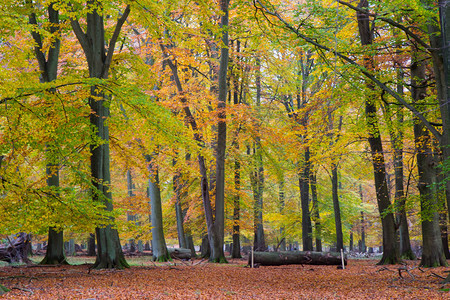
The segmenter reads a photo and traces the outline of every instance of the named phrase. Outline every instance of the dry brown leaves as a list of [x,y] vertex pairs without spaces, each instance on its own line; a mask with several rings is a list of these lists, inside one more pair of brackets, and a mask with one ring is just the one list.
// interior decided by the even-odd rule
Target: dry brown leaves
[[410,274],[403,272],[403,278],[398,275],[398,266],[389,266],[385,269],[375,265],[376,261],[362,261],[350,260],[347,269],[339,270],[334,266],[302,266],[296,265],[272,267],[263,267],[252,269],[243,267],[245,260],[233,260],[229,264],[223,265],[201,263],[192,265],[178,264],[174,265],[135,267],[123,270],[88,270],[89,266],[27,267],[0,267],[0,283],[13,290],[3,296],[3,299],[216,299],[220,298],[235,299],[404,299],[450,299],[450,293],[444,290],[450,287],[441,284],[442,279],[435,276],[431,272],[445,276],[445,268],[426,269],[424,272],[409,265]]

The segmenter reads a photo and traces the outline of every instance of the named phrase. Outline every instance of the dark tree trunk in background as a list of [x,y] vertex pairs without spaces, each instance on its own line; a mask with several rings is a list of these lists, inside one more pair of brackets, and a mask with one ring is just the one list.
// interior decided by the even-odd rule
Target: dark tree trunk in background
[[[253,151],[253,158],[254,166],[250,174],[254,200],[253,210],[254,242],[254,251],[265,251],[266,247],[263,224],[263,202],[264,180],[264,174],[263,159],[261,151],[261,139],[259,135],[256,135]],[[257,66],[255,82],[256,88],[256,107],[259,113],[261,102],[261,73],[260,69],[261,65],[259,56],[256,59],[256,66]]]
[[148,182],[148,194],[150,198],[151,208],[152,241],[153,258],[155,261],[164,262],[168,261],[170,257],[169,253],[168,253],[163,230],[163,222],[162,207],[160,191],[160,187],[158,167],[153,161],[152,157],[146,154],[146,161],[148,164],[148,168],[150,176]]
[[95,239],[95,234],[90,233],[88,238],[87,245],[87,256],[96,256],[96,251],[95,246],[96,248]]
[[341,219],[341,214],[339,200],[338,189],[339,187],[338,182],[338,178],[337,165],[334,163],[332,163],[332,194],[334,213],[335,222],[336,236],[336,245],[338,252],[342,249],[344,249],[343,240],[342,224]]
[[[381,137],[378,124],[377,110],[375,102],[376,89],[373,83],[367,80],[366,85],[368,93],[365,100],[365,113],[368,130],[369,138],[368,138],[371,151],[372,161],[374,172],[374,178],[379,212],[382,224],[383,244],[383,256],[378,264],[396,264],[399,260],[399,255],[395,222],[393,213],[389,211],[391,204],[386,177],[386,169],[384,159],[384,155]],[[372,44],[373,38],[373,32],[370,27],[370,21],[368,13],[357,12],[357,18],[361,44],[368,47]],[[368,54],[364,58],[364,67],[369,71],[373,70],[373,57]],[[360,0],[358,7],[366,10],[368,6],[368,0]]]
[[[240,209],[241,175],[241,167],[240,158],[236,157],[234,160],[234,193],[233,200],[233,218],[232,241],[233,244],[231,256],[233,258],[241,258],[241,254],[240,235]],[[236,106],[241,103],[241,97],[239,91],[239,84],[238,80],[239,78],[237,74],[234,74],[233,79],[233,104]],[[239,136],[239,132],[241,128],[239,127],[236,133],[235,140],[232,145],[238,154],[240,148],[238,140]],[[234,59],[234,69],[236,69],[235,73],[240,70],[239,63],[239,56]],[[238,39],[236,42],[236,51],[237,55],[240,55],[240,42]]]
[[[422,232],[423,250],[421,262],[421,266],[430,267],[447,266],[443,249],[439,221],[439,212],[438,197],[436,187],[437,175],[435,167],[438,163],[431,147],[432,143],[430,135],[422,123],[416,119],[414,125],[414,132],[417,164],[419,179],[418,187],[420,194],[422,225]],[[420,106],[420,102],[426,97],[425,78],[425,63],[417,56],[418,52],[414,51],[413,56],[413,61],[411,67],[411,92],[413,100],[416,106]]]
[[206,234],[202,236],[201,253],[201,257],[204,258],[209,258],[211,255],[211,250],[209,242],[208,235]]
[[241,258],[240,245],[240,187],[240,163],[238,159],[235,160],[234,172],[235,176],[234,177],[234,185],[235,190],[233,212],[233,230],[232,234],[233,244],[231,256],[233,258]]
[[316,251],[318,252],[322,252],[322,231],[320,218],[319,207],[317,191],[317,184],[316,171],[312,171],[310,175],[310,181],[311,193],[313,209],[312,210],[312,215],[315,226],[315,231]]
[[[187,248],[187,244],[186,239],[184,227],[184,215],[181,203],[182,199],[182,195],[184,194],[182,180],[182,176],[179,172],[173,176],[173,187],[175,194],[176,199],[175,202],[176,221],[177,227],[177,234],[180,248]],[[175,160],[174,163],[175,166]]]
[[[110,191],[109,184],[111,183],[110,166],[109,139],[109,131],[107,123],[110,114],[108,106],[106,102],[109,99],[103,91],[101,86],[92,86],[90,91],[89,104],[92,113],[90,115],[90,123],[94,129],[92,133],[92,142],[90,146],[91,158],[91,172],[93,188],[92,193],[93,201],[103,203],[107,211],[113,210],[111,189]],[[108,52],[106,52],[105,45],[105,33],[102,13],[102,4],[96,0],[88,0],[87,5],[95,8],[86,15],[87,30],[85,34],[77,19],[71,19],[72,28],[77,38],[83,49],[88,65],[90,78],[107,79],[114,51],[115,45],[122,27],[130,12],[130,8],[128,5],[115,26],[114,32],[109,43]],[[107,268],[123,268],[128,266],[123,254],[117,230],[113,225],[110,224],[96,228],[97,244],[97,257],[94,267],[98,269]],[[104,142],[99,145],[98,141]]]
[[[364,253],[368,250],[366,249],[365,234],[365,222],[364,211],[361,211],[360,214],[361,214],[360,225],[360,239],[358,243],[359,252]],[[362,186],[360,183],[359,187],[359,191],[361,200],[362,205],[363,203],[363,195]]]
[[303,251],[313,251],[313,245],[312,226],[309,205],[309,188],[310,166],[310,152],[309,147],[306,147],[304,154],[304,165],[299,177],[300,196],[302,213],[302,239]]
[[[132,174],[130,169],[128,169],[126,174],[127,176],[127,187],[128,197],[132,198],[135,197],[134,190],[135,188],[133,183]],[[131,239],[128,241],[130,246],[128,251],[133,254],[136,250],[136,244],[134,239]],[[131,214],[127,211],[127,221],[130,222],[136,222],[136,215]]]
[[[282,216],[284,212],[285,202],[285,187],[284,179],[281,179],[279,183],[279,207],[280,213]],[[286,251],[286,247],[285,230],[283,226],[281,226],[280,229],[280,235],[279,250],[282,251]]]

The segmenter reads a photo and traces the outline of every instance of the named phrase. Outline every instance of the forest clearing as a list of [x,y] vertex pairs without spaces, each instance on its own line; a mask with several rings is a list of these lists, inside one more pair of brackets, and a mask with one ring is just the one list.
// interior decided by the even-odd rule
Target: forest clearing
[[[147,256],[128,260],[134,265],[130,268],[122,270],[88,270],[93,265],[53,266],[36,266],[4,267],[0,268],[0,282],[13,290],[5,295],[5,299],[166,299],[449,299],[450,295],[448,285],[441,285],[442,279],[437,277],[432,273],[445,276],[447,268],[419,269],[416,262],[408,261],[407,268],[411,270],[409,275],[405,270],[399,277],[398,269],[405,265],[376,266],[376,260],[351,260],[344,271],[333,266],[291,265],[287,266],[250,268],[245,267],[246,260],[236,259],[230,260],[228,264],[212,264],[200,259],[190,262],[152,263]],[[83,262],[82,256],[76,261]]]
[[[200,0],[0,0],[0,263],[0,290],[9,289],[4,298],[80,299],[139,298],[298,298],[302,299],[369,298],[448,298],[450,273],[445,271],[450,258],[449,237],[450,209],[450,0]],[[72,259],[79,253],[90,257],[86,265]],[[245,268],[249,251],[258,268]],[[338,270],[338,266],[348,255],[348,269]]]

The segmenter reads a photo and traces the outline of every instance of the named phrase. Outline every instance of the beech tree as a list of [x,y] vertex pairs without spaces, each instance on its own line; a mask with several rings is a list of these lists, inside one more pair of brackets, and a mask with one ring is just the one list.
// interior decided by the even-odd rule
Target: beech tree
[[[90,120],[93,130],[90,148],[91,154],[92,196],[95,201],[101,201],[109,212],[113,210],[110,186],[111,182],[110,171],[109,136],[107,121],[110,115],[107,92],[98,84],[94,84],[90,89],[89,105],[91,109]],[[108,49],[105,49],[104,7],[102,2],[98,0],[87,0],[86,5],[87,11],[85,15],[87,27],[84,32],[77,17],[72,17],[71,26],[84,52],[88,66],[90,78],[104,80],[108,78],[110,66],[112,61],[116,43],[122,27],[130,12],[130,5],[126,7],[115,27],[114,32],[109,42]],[[110,223],[102,227],[96,227],[97,247],[97,257],[94,267],[99,268],[118,268],[129,267],[123,255],[117,230]]]

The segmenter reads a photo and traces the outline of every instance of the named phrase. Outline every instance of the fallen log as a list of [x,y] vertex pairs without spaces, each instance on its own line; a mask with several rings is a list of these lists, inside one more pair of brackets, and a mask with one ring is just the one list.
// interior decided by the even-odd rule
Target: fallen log
[[190,249],[182,248],[168,248],[168,251],[172,259],[173,258],[178,259],[187,260],[191,259],[192,254]]
[[30,260],[28,258],[28,253],[30,250],[31,245],[30,236],[25,233],[18,233],[12,240],[8,238],[9,244],[4,247],[0,247],[0,260],[10,263],[17,262],[21,262],[30,263]]
[[[253,263],[264,266],[274,266],[294,264],[321,265],[342,265],[341,254],[337,252],[323,252],[301,251],[281,251],[279,252],[253,252]],[[251,265],[252,254],[250,252],[249,257],[249,265]],[[347,258],[344,254],[344,264],[347,265]]]

